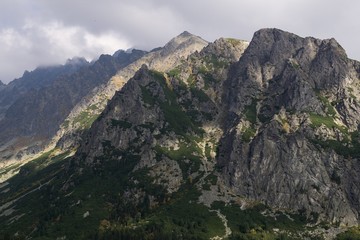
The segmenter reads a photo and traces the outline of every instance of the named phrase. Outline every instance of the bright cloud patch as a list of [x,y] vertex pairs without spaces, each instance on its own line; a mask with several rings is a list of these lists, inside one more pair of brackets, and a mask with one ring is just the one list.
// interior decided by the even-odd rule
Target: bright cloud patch
[[[98,56],[103,53],[112,53],[119,49],[126,49],[131,47],[126,41],[122,40],[122,37],[113,32],[107,32],[95,35],[78,26],[66,26],[59,22],[54,21],[46,24],[38,24],[34,22],[29,21],[20,29],[7,28],[0,30],[0,62],[2,63],[0,67],[0,79],[7,83],[14,78],[19,76],[19,69],[25,70],[26,69],[31,70],[40,65],[59,64],[65,62],[67,58],[74,56],[80,56],[90,60]],[[15,64],[9,59],[18,59]]]

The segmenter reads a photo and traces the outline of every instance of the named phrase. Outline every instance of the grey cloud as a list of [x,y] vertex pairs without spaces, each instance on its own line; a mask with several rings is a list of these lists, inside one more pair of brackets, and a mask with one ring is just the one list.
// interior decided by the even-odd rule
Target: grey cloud
[[[31,46],[14,48],[14,50],[24,52],[11,54],[7,51],[0,48],[0,62],[8,61],[6,68],[4,63],[0,67],[0,78],[9,81],[11,76],[18,76],[23,70],[33,68],[35,64],[39,64],[59,62],[74,55],[82,54],[88,57],[95,57],[106,50],[124,47],[136,47],[148,50],[152,48],[164,45],[168,40],[181,32],[187,30],[210,41],[220,37],[232,37],[250,40],[256,30],[266,27],[277,27],[304,36],[312,36],[320,38],[336,38],[345,49],[350,57],[360,60],[360,51],[358,44],[360,37],[360,23],[357,19],[357,12],[360,8],[360,1],[344,0],[327,1],[323,0],[312,1],[308,0],[279,0],[275,1],[255,0],[225,0],[221,1],[209,0],[181,1],[155,0],[106,0],[102,1],[68,0],[36,0],[3,0],[0,4],[0,44],[2,29],[13,29],[24,35]],[[24,32],[23,26],[30,20],[40,25],[55,22],[63,24],[63,30],[68,34],[71,29],[78,31],[68,38],[71,44],[58,44],[39,32],[35,33]]]

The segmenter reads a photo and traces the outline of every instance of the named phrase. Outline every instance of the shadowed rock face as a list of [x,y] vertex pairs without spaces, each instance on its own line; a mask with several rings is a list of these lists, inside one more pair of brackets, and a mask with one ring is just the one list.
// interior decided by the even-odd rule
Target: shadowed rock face
[[0,96],[0,121],[6,113],[6,110],[17,100],[23,97],[29,91],[37,90],[41,88],[46,87],[51,85],[53,81],[62,76],[70,75],[81,68],[87,66],[89,63],[85,59],[77,58],[72,59],[74,60],[70,60],[64,65],[53,66],[45,67],[40,67],[31,72],[25,71],[22,77],[11,81],[8,85],[4,85],[0,86],[0,90],[2,90]]
[[6,87],[6,86],[0,79],[0,91]]
[[[141,57],[146,52],[140,51],[133,51],[131,54],[123,53],[115,57],[104,55],[97,61],[91,65],[81,68],[69,75],[52,75],[57,78],[50,82],[46,78],[47,83],[41,86],[30,88],[9,107],[0,123],[0,129],[1,133],[0,140],[0,145],[4,145],[10,142],[12,143],[7,148],[13,147],[13,153],[3,152],[2,157],[6,159],[16,152],[16,149],[23,147],[35,145],[35,148],[28,150],[29,153],[41,150],[41,147],[54,136],[59,127],[74,106],[95,87],[109,80],[118,70]],[[68,65],[74,65],[70,61]],[[22,153],[18,155],[21,157]]]

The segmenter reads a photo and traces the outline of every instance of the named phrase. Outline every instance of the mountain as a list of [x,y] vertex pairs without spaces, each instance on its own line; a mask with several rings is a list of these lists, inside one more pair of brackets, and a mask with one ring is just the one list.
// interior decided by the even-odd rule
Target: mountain
[[88,64],[85,59],[83,59],[75,64],[75,63],[68,62],[64,65],[58,65],[45,67],[41,67],[37,68],[33,71],[25,71],[22,77],[14,80],[7,85],[0,86],[1,95],[0,93],[0,120],[5,116],[6,111],[16,100],[20,98],[24,95],[29,91],[33,89],[39,89],[43,87],[49,86],[53,81],[63,75],[67,75],[72,73],[76,71],[80,68]]
[[[80,59],[68,61],[65,67],[73,69],[77,69],[72,74],[66,75],[58,75],[53,73],[52,69],[40,69],[36,70],[32,73],[24,73],[25,80],[17,80],[9,84],[10,92],[17,91],[17,84],[27,89],[28,85],[30,89],[23,94],[7,108],[4,116],[0,123],[0,149],[2,162],[8,162],[15,161],[36,153],[43,149],[56,133],[59,127],[74,106],[85,96],[96,87],[104,83],[114,75],[118,70],[141,57],[146,52],[140,51],[134,51],[130,54],[124,53],[115,58],[108,55],[102,55],[97,61],[90,65],[84,66],[84,61]],[[47,72],[52,73],[47,79]],[[30,82],[37,82],[38,87]],[[42,76],[45,80],[39,80]]]
[[[179,63],[191,53],[200,50],[207,45],[206,41],[185,31],[173,39],[162,48],[148,53],[134,49],[127,51],[118,51],[111,57],[116,61],[120,62],[120,66],[110,69],[111,63],[105,60],[111,56],[103,56],[94,64],[82,69],[67,77],[59,78],[50,85],[29,92],[23,97],[9,107],[4,118],[0,123],[0,130],[5,131],[0,137],[0,150],[3,164],[17,164],[17,160],[26,160],[36,157],[40,153],[56,146],[66,151],[67,148],[76,148],[77,143],[83,131],[88,128],[105,107],[108,101],[136,71],[143,63],[149,64],[155,69],[163,70],[170,69]],[[68,60],[67,65],[78,65],[83,63],[82,59]],[[123,68],[123,70],[114,75],[118,71]],[[99,71],[99,68],[107,68]]]
[[[143,64],[148,65],[150,69],[167,72],[173,69],[183,61],[191,54],[197,51],[200,51],[209,43],[199,37],[191,34],[185,31],[176,37],[170,40],[164,47],[160,47],[143,56],[120,70],[105,84],[101,85],[81,100],[73,109],[61,126],[55,138],[58,141],[56,146],[64,150],[71,148],[77,147],[81,138],[82,132],[90,126],[79,124],[79,120],[85,116],[89,118],[96,118],[105,108],[108,102],[114,95],[116,91],[120,90],[125,83],[130,79]],[[123,54],[123,51],[118,51],[113,55]]]
[[[359,238],[359,182],[360,178],[359,159],[360,140],[358,129],[359,122],[360,62],[348,58],[343,48],[333,39],[322,40],[309,37],[304,38],[278,29],[261,29],[255,33],[250,43],[235,39],[221,38],[212,43],[207,43],[186,31],[161,48],[155,49],[120,70],[79,102],[65,120],[71,128],[60,127],[64,130],[57,148],[22,166],[19,173],[0,185],[0,222],[3,227],[0,232],[5,238],[64,239],[353,239]],[[70,120],[82,115],[97,117],[89,128],[78,127]],[[195,43],[197,49],[193,48],[181,57],[176,55],[185,52]],[[71,157],[73,148],[77,148],[76,153]]]

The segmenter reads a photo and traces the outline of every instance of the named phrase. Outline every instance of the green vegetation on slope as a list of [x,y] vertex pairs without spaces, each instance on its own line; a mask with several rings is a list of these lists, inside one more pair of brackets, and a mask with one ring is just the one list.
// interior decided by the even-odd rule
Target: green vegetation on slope
[[83,111],[74,119],[73,124],[79,124],[81,128],[88,129],[92,124],[98,117],[100,115],[95,114],[93,115],[86,111]]
[[255,124],[256,124],[257,118],[257,101],[254,99],[253,99],[250,105],[245,106],[244,115],[245,115],[245,119],[249,121],[250,123]]
[[[302,239],[296,234],[299,232],[303,232],[306,228],[307,221],[306,217],[303,213],[295,214],[288,214],[288,216],[281,212],[277,212],[268,216],[262,213],[271,210],[264,205],[259,204],[244,210],[241,209],[240,206],[234,203],[225,205],[223,202],[214,202],[211,207],[219,210],[225,215],[228,221],[228,225],[232,231],[232,235],[228,239],[247,239],[251,240],[262,239]],[[279,229],[278,231],[274,232],[274,229]],[[288,237],[290,234],[292,237]]]
[[358,227],[353,227],[345,232],[341,233],[336,236],[335,240],[360,240],[360,228]]
[[309,114],[312,125],[310,125],[314,128],[319,127],[323,124],[324,125],[328,128],[336,128],[340,130],[345,131],[345,129],[338,125],[334,122],[334,118],[330,116],[323,116],[313,113],[311,113]]
[[182,171],[185,178],[189,176],[191,174],[198,171],[200,167],[201,161],[201,151],[194,140],[191,140],[187,143],[182,141],[179,145],[179,149],[175,150],[162,147],[158,146],[155,147],[155,152],[156,150],[157,154],[164,155],[172,159],[177,161]]
[[[151,71],[152,76],[155,78],[162,88],[165,95],[165,101],[162,101],[155,96],[152,95],[149,90],[142,86],[142,97],[144,102],[152,106],[156,103],[159,105],[164,115],[165,120],[169,123],[168,130],[173,131],[178,135],[185,136],[189,130],[197,134],[203,133],[203,130],[195,123],[191,119],[184,110],[182,106],[177,102],[177,98],[176,94],[168,85],[165,78],[161,72]],[[204,99],[203,95],[200,96]]]

